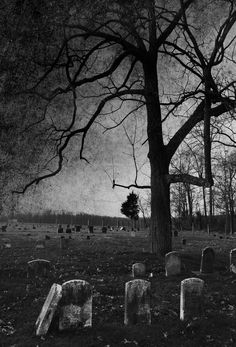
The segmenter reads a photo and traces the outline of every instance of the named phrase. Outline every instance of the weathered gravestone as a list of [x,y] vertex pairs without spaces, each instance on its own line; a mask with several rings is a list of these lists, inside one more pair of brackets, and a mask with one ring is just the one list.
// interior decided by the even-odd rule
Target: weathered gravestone
[[80,232],[81,230],[81,226],[80,225],[76,225],[75,230],[77,231],[75,232]]
[[93,233],[94,231],[94,227],[92,226],[88,226],[89,230],[89,233]]
[[36,336],[43,336],[47,334],[49,328],[53,318],[55,312],[62,295],[62,286],[58,284],[53,284],[45,301],[41,311],[39,315],[35,325],[36,331]]
[[132,265],[132,276],[133,278],[138,277],[142,277],[146,275],[146,268],[145,264],[141,263],[136,263]]
[[35,248],[38,249],[44,249],[45,247],[45,241],[43,240],[37,240],[36,243]]
[[234,273],[235,275],[236,273],[236,247],[234,250],[233,248],[230,252],[230,272]]
[[72,232],[70,225],[67,225],[66,232],[66,233],[71,234]]
[[150,298],[150,282],[140,279],[137,279],[130,281],[125,284],[125,306],[124,325],[130,325],[139,323],[146,324],[151,324]]
[[40,277],[43,276],[48,276],[49,273],[52,268],[51,263],[50,261],[43,259],[34,259],[36,260],[32,260],[27,263],[28,267],[27,271],[28,277],[32,277],[36,276]]
[[91,285],[87,282],[83,280],[72,280],[62,284],[62,297],[60,302],[59,325],[59,330],[72,330],[76,329],[80,327],[85,327],[92,326],[92,290]]
[[170,252],[165,255],[165,273],[167,277],[169,276],[181,274],[181,259],[179,253],[175,251],[172,252]]
[[102,228],[102,233],[107,233],[107,228],[108,227],[104,226]]
[[62,236],[60,239],[60,249],[67,249],[69,246],[69,239],[66,239],[66,238]]
[[133,230],[131,230],[131,237],[135,237],[136,236],[136,232]]
[[200,271],[202,273],[212,273],[213,271],[214,264],[215,254],[214,250],[210,247],[207,247],[202,250],[201,262]]
[[60,225],[59,224],[57,231],[59,233],[63,233],[63,227]]
[[204,281],[200,279],[194,278],[189,278],[182,281],[181,282],[180,306],[180,319],[183,320],[190,320],[194,318],[199,317],[202,315],[203,311],[203,295]]

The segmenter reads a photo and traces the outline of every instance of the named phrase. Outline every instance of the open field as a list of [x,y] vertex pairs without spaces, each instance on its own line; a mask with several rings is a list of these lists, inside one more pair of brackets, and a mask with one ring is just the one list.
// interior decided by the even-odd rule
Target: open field
[[[97,228],[87,241],[87,230],[79,233],[72,232],[69,249],[61,250],[59,246],[59,236],[56,231],[56,226],[51,225],[37,225],[35,230],[31,224],[23,226],[20,231],[13,228],[6,232],[0,232],[0,245],[5,237],[11,240],[12,248],[0,248],[0,347],[66,346],[93,347],[138,346],[148,347],[167,346],[236,346],[236,275],[229,272],[229,251],[236,247],[236,238],[226,238],[220,239],[220,235],[209,236],[201,232],[183,232],[173,239],[173,249],[181,252],[183,267],[183,274],[169,278],[165,278],[164,261],[149,253],[147,234],[143,231],[137,232],[135,237],[131,237],[130,233],[122,231],[110,231],[106,234],[101,234],[101,228]],[[93,287],[93,327],[84,329],[76,332],[59,333],[53,325],[45,339],[35,337],[34,325],[50,288],[53,283],[61,283],[73,279],[83,279],[89,282]],[[123,323],[124,317],[124,290],[125,282],[131,280],[131,270],[132,264],[139,261],[145,262],[147,269],[146,279],[151,280],[152,296],[152,326],[141,326],[125,327]],[[204,315],[201,319],[186,323],[180,322],[179,317],[179,305],[180,283],[183,279],[197,276],[191,271],[199,271],[201,251],[205,246],[212,246],[216,253],[216,261],[214,274],[200,276],[205,282],[205,292]],[[38,258],[43,258],[51,261],[55,267],[48,277],[31,279],[27,277],[27,261]],[[36,239],[45,239],[46,235],[51,237],[46,242],[46,249],[35,249]],[[186,246],[182,246],[182,238],[186,238],[187,242]]]

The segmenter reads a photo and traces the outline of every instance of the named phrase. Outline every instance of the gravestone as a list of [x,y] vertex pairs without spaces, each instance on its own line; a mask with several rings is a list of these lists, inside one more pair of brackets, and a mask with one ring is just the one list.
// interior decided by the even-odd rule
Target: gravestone
[[38,240],[37,239],[35,248],[38,249],[44,249],[45,247],[45,241],[43,240]]
[[182,239],[182,244],[185,245],[186,245],[186,241],[187,243],[186,239]]
[[179,253],[175,251],[172,252],[170,252],[165,255],[165,273],[167,277],[169,276],[181,274],[181,259]]
[[66,237],[61,237],[60,240],[60,249],[67,249],[69,246],[69,239],[64,238]]
[[213,271],[214,264],[215,254],[214,250],[210,247],[207,247],[202,250],[201,262],[200,271],[202,273],[212,273]]
[[28,277],[38,276],[39,277],[43,276],[48,276],[49,273],[52,267],[51,266],[51,262],[47,260],[43,259],[34,259],[36,260],[32,260],[27,263],[28,267],[27,271]]
[[45,336],[47,333],[58,305],[62,295],[62,286],[58,284],[53,284],[45,301],[41,311],[39,315],[35,325],[36,331],[36,336]]
[[102,233],[107,233],[107,228],[108,227],[104,226],[102,228]]
[[59,330],[72,330],[76,329],[80,327],[85,327],[92,326],[92,289],[91,285],[87,282],[83,280],[72,280],[62,284],[62,297],[60,302],[59,325]]
[[60,225],[59,224],[57,231],[59,233],[63,233],[63,227]]
[[181,282],[180,306],[180,320],[189,320],[202,315],[203,311],[203,295],[204,281],[200,279],[196,278],[189,278],[182,281]]
[[133,229],[131,232],[131,237],[135,237],[136,235],[136,233]]
[[234,250],[233,248],[230,252],[230,272],[234,273],[235,275],[236,273],[236,247]]
[[94,231],[94,227],[92,226],[87,227],[89,228],[89,233],[93,233]]
[[72,231],[69,224],[68,226],[67,224],[66,233],[71,234]]
[[141,263],[136,263],[132,265],[132,276],[133,278],[138,277],[142,277],[146,275],[146,268],[145,264]]
[[75,230],[77,231],[75,232],[80,232],[81,230],[81,226],[80,225],[76,225]]
[[130,281],[125,284],[125,308],[124,323],[125,325],[141,323],[144,324],[151,324],[150,298],[150,282],[140,279],[137,279]]

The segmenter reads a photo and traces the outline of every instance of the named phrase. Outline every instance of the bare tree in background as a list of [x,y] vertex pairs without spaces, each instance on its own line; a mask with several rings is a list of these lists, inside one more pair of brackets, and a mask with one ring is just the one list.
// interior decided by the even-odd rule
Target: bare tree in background
[[[157,1],[153,0],[137,1],[72,1],[68,2],[64,0],[33,2],[23,1],[12,2],[18,5],[15,16],[21,18],[21,28],[13,35],[15,45],[22,48],[15,61],[24,55],[23,65],[15,67],[15,78],[4,75],[4,86],[7,94],[16,98],[17,92],[24,90],[24,95],[33,96],[41,107],[32,118],[30,124],[46,124],[47,132],[54,144],[53,160],[47,164],[47,171],[33,179],[23,187],[22,192],[32,185],[59,173],[63,166],[66,151],[75,146],[80,148],[80,158],[86,161],[86,139],[89,133],[99,123],[103,123],[108,128],[113,129],[121,124],[134,112],[142,112],[145,122],[150,168],[150,185],[142,185],[137,182],[126,185],[121,182],[114,182],[113,187],[117,185],[127,188],[151,188],[151,247],[153,252],[163,255],[171,250],[170,183],[182,182],[203,186],[212,186],[213,182],[211,167],[211,144],[210,137],[212,117],[232,118],[235,105],[235,90],[234,57],[235,37],[232,29],[235,28],[236,13],[235,2],[219,0],[212,2],[205,0],[196,1],[192,0]],[[183,141],[199,122],[204,122],[205,165],[204,176],[200,177],[184,174],[170,174],[169,169],[172,158]],[[167,128],[171,128],[171,134],[167,138]],[[6,2],[3,11],[7,11],[8,6]]]

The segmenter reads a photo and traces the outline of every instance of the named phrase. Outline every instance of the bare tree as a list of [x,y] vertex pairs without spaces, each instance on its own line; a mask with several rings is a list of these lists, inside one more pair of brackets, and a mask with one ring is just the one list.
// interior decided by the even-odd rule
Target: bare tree
[[[153,0],[113,1],[75,1],[67,2],[62,0],[57,2],[53,1],[44,4],[42,16],[42,5],[30,4],[26,1],[19,11],[26,13],[23,17],[24,30],[20,31],[23,43],[29,33],[35,38],[33,50],[25,45],[23,51],[27,58],[27,73],[23,79],[25,95],[33,95],[44,108],[45,112],[37,112],[36,120],[31,123],[46,122],[55,145],[53,155],[57,159],[49,163],[50,172],[46,171],[26,184],[21,193],[32,185],[59,173],[63,167],[65,152],[72,146],[79,146],[81,159],[86,160],[86,139],[94,124],[105,122],[107,128],[115,128],[108,120],[116,118],[116,128],[135,112],[142,110],[147,133],[148,157],[150,164],[150,185],[113,183],[113,187],[117,186],[142,188],[151,188],[151,239],[152,251],[162,255],[171,250],[170,184],[180,182],[208,187],[213,184],[211,165],[210,118],[215,117],[231,117],[230,113],[235,107],[235,75],[225,73],[235,63],[233,54],[235,39],[232,28],[235,27],[236,13],[234,1],[219,0],[215,3],[202,0],[197,3],[193,0],[157,1]],[[169,169],[172,158],[183,141],[199,122],[204,122],[205,170],[203,178],[186,174],[170,174]],[[8,90],[9,95],[14,90],[22,90],[22,80],[18,79]],[[212,23],[206,23],[206,11],[211,11]],[[171,126],[172,135],[167,139],[166,129]],[[36,30],[29,30],[29,21]]]

